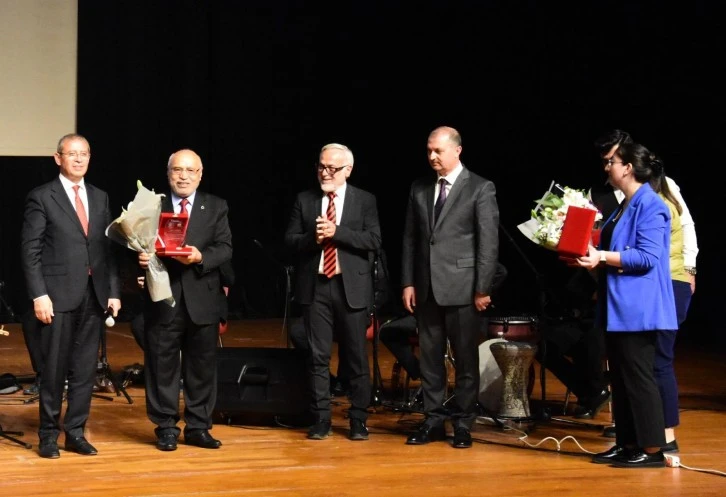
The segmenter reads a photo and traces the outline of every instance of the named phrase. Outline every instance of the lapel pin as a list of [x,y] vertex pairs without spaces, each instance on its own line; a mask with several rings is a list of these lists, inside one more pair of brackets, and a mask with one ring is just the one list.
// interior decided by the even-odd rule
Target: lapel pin
[[201,205],[200,209],[203,210],[205,209],[205,206],[203,205]]

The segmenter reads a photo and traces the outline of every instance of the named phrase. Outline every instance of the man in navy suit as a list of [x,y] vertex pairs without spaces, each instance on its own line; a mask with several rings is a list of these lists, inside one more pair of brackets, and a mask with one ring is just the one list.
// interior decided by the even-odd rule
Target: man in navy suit
[[347,146],[333,143],[324,146],[320,152],[317,173],[320,187],[297,194],[285,235],[285,244],[297,255],[295,299],[302,307],[307,339],[310,345],[309,366],[312,390],[312,402],[311,409],[315,422],[308,432],[308,438],[319,440],[327,438],[331,432],[330,384],[329,367],[334,329],[344,351],[342,355],[349,365],[351,406],[349,410],[351,440],[368,440],[367,411],[371,397],[371,385],[367,350],[366,333],[373,301],[372,269],[375,253],[381,246],[381,236],[376,201],[374,195],[346,183],[354,164],[353,154]]
[[[478,350],[482,318],[481,314],[490,304],[498,257],[498,228],[499,216],[494,184],[465,168],[460,160],[462,145],[460,133],[452,127],[439,127],[430,133],[427,146],[429,163],[436,174],[415,181],[410,189],[404,229],[402,268],[403,304],[407,311],[415,314],[419,329],[420,365],[426,420],[406,441],[411,445],[421,445],[444,437],[444,420],[450,416],[454,431],[453,447],[458,448],[471,448],[471,426],[478,413],[477,404],[479,389],[479,357]],[[455,406],[444,405],[447,382],[445,358],[448,339],[456,361],[455,391]]]
[[[219,448],[222,444],[208,432],[212,427],[212,414],[216,401],[216,352],[220,319],[226,316],[220,268],[232,258],[232,237],[228,219],[228,208],[226,200],[198,190],[203,172],[202,159],[192,150],[184,149],[171,154],[166,171],[172,192],[162,200],[162,211],[179,213],[183,207],[190,216],[184,244],[190,249],[189,255],[165,257],[163,261],[167,269],[175,305],[170,307],[165,301],[153,302],[149,295],[145,295],[144,317],[145,329],[144,339],[146,400],[147,415],[156,426],[157,448],[162,451],[176,451],[178,435],[180,379],[183,379],[184,409],[184,440],[186,444],[211,449]],[[139,265],[145,269],[148,265],[150,254],[139,252]]]
[[26,198],[21,240],[21,258],[29,296],[32,300],[35,318],[42,323],[41,340],[42,361],[39,390],[40,395],[39,456],[47,458],[60,457],[57,440],[61,430],[60,416],[66,379],[68,380],[67,405],[62,427],[65,432],[65,450],[93,456],[98,452],[84,437],[84,429],[89,415],[93,385],[96,375],[99,344],[106,309],[115,317],[121,307],[118,271],[110,240],[105,235],[105,229],[112,222],[107,193],[83,181],[90,162],[90,146],[85,137],[70,133],[59,140],[54,158],[60,169],[59,177],[32,190]]

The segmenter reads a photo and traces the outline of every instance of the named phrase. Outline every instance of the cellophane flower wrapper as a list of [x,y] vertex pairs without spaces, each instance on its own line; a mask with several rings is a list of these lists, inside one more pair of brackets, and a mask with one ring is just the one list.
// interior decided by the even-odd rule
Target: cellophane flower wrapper
[[[602,220],[602,215],[589,199],[585,190],[574,189],[566,186],[564,187],[552,181],[550,187],[540,199],[536,201],[536,206],[531,212],[531,218],[524,223],[518,225],[518,229],[530,240],[543,247],[553,251],[557,251],[569,206],[591,209],[595,211],[595,222]],[[590,236],[589,232],[585,235]]]
[[161,212],[161,200],[164,196],[146,188],[138,180],[137,184],[138,190],[134,199],[110,225],[106,228],[106,236],[112,240],[136,252],[144,252],[151,255],[146,273],[145,283],[148,287],[150,296],[153,302],[163,301],[173,307],[175,303],[171,290],[170,282],[167,270],[164,264],[156,254],[155,243],[157,237],[159,220]]

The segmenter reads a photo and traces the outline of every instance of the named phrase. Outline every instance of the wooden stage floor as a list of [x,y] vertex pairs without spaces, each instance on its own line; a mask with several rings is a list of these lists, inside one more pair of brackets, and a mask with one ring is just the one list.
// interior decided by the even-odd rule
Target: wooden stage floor
[[[454,450],[449,441],[420,446],[405,446],[406,432],[422,418],[418,413],[402,413],[390,407],[396,405],[389,387],[393,358],[381,345],[378,359],[383,378],[382,405],[370,407],[370,441],[354,442],[347,439],[346,399],[336,399],[332,436],[322,441],[306,440],[306,429],[257,424],[239,425],[216,424],[212,433],[224,443],[220,450],[207,450],[180,444],[176,452],[159,452],[155,447],[154,428],[145,415],[144,387],[131,383],[126,389],[134,403],[112,393],[112,401],[94,398],[86,437],[100,450],[98,456],[86,457],[61,450],[61,459],[47,460],[37,456],[37,434],[38,406],[20,392],[0,396],[0,423],[6,431],[24,431],[23,441],[33,444],[31,450],[0,438],[0,495],[10,497],[30,495],[155,496],[213,495],[312,496],[367,495],[384,496],[578,496],[647,495],[693,497],[726,495],[726,373],[721,348],[679,343],[676,356],[681,398],[681,426],[677,431],[681,463],[690,468],[620,469],[591,463],[589,455],[606,449],[613,443],[597,427],[577,426],[559,421],[539,421],[528,427],[528,433],[484,423],[475,424],[473,449]],[[224,347],[284,347],[285,341],[281,320],[232,321],[224,339]],[[0,337],[0,373],[8,372],[22,378],[33,375],[19,324],[6,325],[11,335]],[[107,332],[108,361],[113,371],[120,373],[128,364],[143,363],[143,356],[124,322]],[[538,381],[531,396],[532,407],[545,405],[561,413],[565,388],[549,373],[546,378],[546,402],[541,402],[541,387]],[[607,424],[610,414],[602,411],[591,424]]]

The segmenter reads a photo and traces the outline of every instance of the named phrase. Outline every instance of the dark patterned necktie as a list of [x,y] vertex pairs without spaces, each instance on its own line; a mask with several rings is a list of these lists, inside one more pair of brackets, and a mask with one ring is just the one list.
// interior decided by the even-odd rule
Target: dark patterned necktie
[[75,205],[76,211],[80,221],[85,235],[88,236],[88,220],[86,211],[82,201],[79,194],[80,185],[74,185],[73,188],[75,192]]
[[436,202],[434,210],[434,224],[437,221],[446,200],[446,187],[447,181],[443,178],[439,179],[440,186],[440,190],[439,195]]
[[[324,246],[324,251],[323,272],[328,278],[332,278],[335,274],[337,257],[335,244],[329,239]],[[327,219],[335,224],[336,221],[336,210],[334,200],[336,194],[333,192],[328,193],[329,201],[326,213]]]

